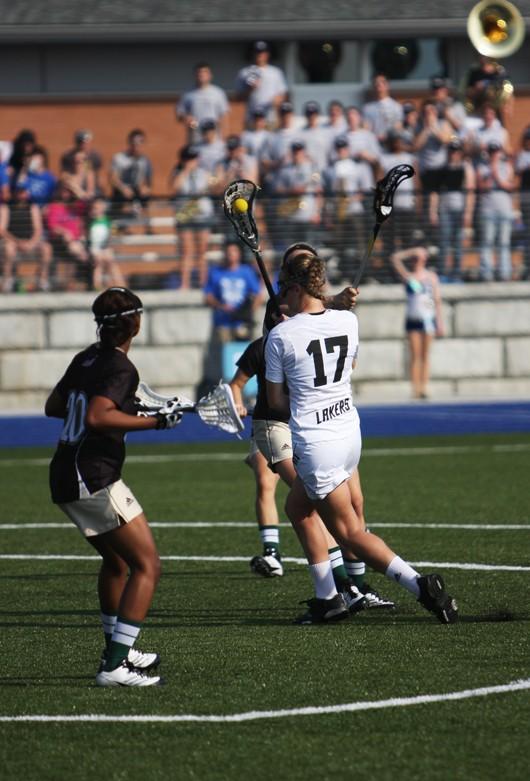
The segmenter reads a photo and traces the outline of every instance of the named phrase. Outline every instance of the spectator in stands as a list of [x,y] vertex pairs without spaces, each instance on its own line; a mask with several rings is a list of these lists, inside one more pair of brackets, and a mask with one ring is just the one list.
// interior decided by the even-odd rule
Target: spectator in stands
[[[461,281],[461,267],[464,232],[472,230],[475,202],[476,177],[472,164],[465,158],[462,140],[455,136],[448,145],[448,159],[446,165],[440,170],[440,194],[435,196],[433,222],[438,221],[440,230],[440,266],[447,281]],[[451,254],[453,259],[452,267],[448,264]]]
[[195,88],[185,93],[176,108],[177,119],[186,126],[188,134],[188,143],[195,144],[199,142],[200,138],[199,127],[201,122],[205,120],[213,120],[219,128],[222,136],[224,133],[224,121],[229,109],[229,105],[225,91],[212,83],[212,73],[209,63],[201,62],[195,66]]
[[416,137],[413,148],[417,155],[422,191],[422,204],[423,220],[425,224],[432,224],[432,216],[434,212],[433,201],[433,195],[438,192],[440,181],[440,171],[447,161],[447,146],[453,134],[451,126],[446,119],[439,119],[436,103],[428,98],[422,106],[419,131]]
[[304,142],[300,140],[294,140],[290,146],[291,161],[280,169],[277,176],[275,189],[277,194],[283,196],[277,205],[277,211],[278,217],[281,221],[282,233],[285,243],[289,244],[298,241],[314,244],[318,243],[323,208],[321,175],[315,163],[308,157]]
[[237,75],[236,84],[237,91],[247,102],[247,117],[251,117],[255,108],[259,106],[267,111],[267,117],[270,122],[274,122],[276,118],[276,113],[282,102],[286,100],[288,88],[285,77],[281,69],[276,66],[270,64],[270,48],[267,42],[260,40],[254,43],[252,47],[254,64],[242,68]]
[[199,165],[204,169],[213,177],[216,167],[226,154],[226,146],[224,141],[219,137],[217,125],[214,120],[208,119],[202,121],[200,125],[201,141],[197,146],[199,154]]
[[494,280],[494,247],[498,247],[497,277],[502,280],[510,280],[512,275],[511,252],[511,240],[513,217],[513,192],[515,188],[515,176],[512,164],[505,156],[499,143],[492,141],[487,148],[487,159],[477,167],[477,186],[479,193],[479,212],[481,239],[480,260],[481,280],[488,281]]
[[379,164],[382,151],[381,147],[374,133],[370,130],[362,126],[362,115],[360,109],[355,106],[351,106],[346,109],[347,130],[344,135],[348,140],[350,156],[358,163],[362,164],[366,168],[369,179],[372,187],[375,182],[375,173]]
[[[427,268],[430,255],[429,250],[422,245],[394,253],[390,259],[395,271],[405,284],[407,302],[405,327],[408,339],[410,355],[409,366],[413,397],[417,399],[428,399],[428,385],[430,374],[430,349],[434,336],[444,336],[443,315],[439,281],[436,272]],[[409,260],[413,264],[410,270],[405,265]]]
[[392,129],[400,129],[403,121],[403,109],[400,103],[393,99],[390,95],[388,80],[384,74],[379,73],[374,76],[372,82],[372,88],[375,100],[365,103],[363,110],[363,116],[368,125],[377,137],[380,143],[385,143],[388,132]]
[[209,196],[210,188],[210,174],[199,165],[199,151],[196,146],[187,145],[180,151],[179,162],[170,175],[170,191],[176,199],[176,207],[175,220],[179,243],[180,285],[181,289],[188,289],[191,284],[193,271],[197,271],[199,287],[203,287],[207,277],[207,268],[206,255],[209,239],[211,222],[214,214],[213,203]]
[[433,76],[430,83],[431,89],[431,98],[436,104],[439,119],[445,119],[451,126],[453,133],[462,137],[466,135],[466,123],[467,117],[465,109],[462,103],[454,100],[450,93],[449,83],[446,78],[439,76]]
[[51,245],[44,240],[41,210],[37,204],[29,202],[27,191],[23,182],[19,182],[15,189],[12,202],[8,207],[5,203],[0,206],[0,236],[3,240],[5,257],[1,287],[3,293],[11,292],[15,289],[14,267],[19,254],[28,255],[38,255],[40,260],[40,268],[37,286],[39,290],[45,291],[49,289],[49,270],[52,257]]
[[111,164],[110,179],[112,190],[113,212],[118,216],[147,216],[149,200],[151,195],[152,177],[153,172],[151,162],[144,152],[146,137],[144,131],[140,129],[134,129],[127,135],[127,148],[113,156]]
[[224,262],[222,267],[211,267],[207,282],[204,288],[205,302],[213,311],[214,339],[218,342],[226,342],[234,340],[247,340],[251,337],[255,311],[262,299],[260,281],[250,265],[242,264],[242,252],[239,242],[229,239],[224,248]]
[[305,143],[307,154],[321,173],[329,163],[330,143],[330,136],[328,132],[322,125],[320,119],[321,109],[319,104],[315,101],[308,101],[304,106],[304,114],[306,118],[306,125],[303,129],[300,135],[301,139]]
[[92,171],[95,183],[95,189],[99,192],[101,188],[99,179],[102,166],[102,160],[101,155],[92,147],[93,138],[93,134],[91,130],[87,129],[76,130],[74,137],[74,146],[63,154],[61,158],[60,165],[61,173],[66,173],[73,174],[76,172],[75,159],[77,153],[82,152],[85,156],[85,166],[87,171]]
[[279,109],[280,125],[270,136],[262,150],[261,163],[264,174],[263,183],[267,192],[274,192],[276,188],[276,179],[281,169],[292,161],[291,146],[294,140],[301,139],[302,134],[295,124],[294,109],[290,102],[286,101],[281,104]]
[[242,141],[248,153],[260,160],[262,151],[272,132],[267,127],[267,113],[265,108],[259,106],[253,109],[252,115],[247,124],[247,128],[241,132],[241,137]]
[[53,196],[57,185],[57,177],[49,170],[48,163],[48,157],[46,149],[41,146],[35,146],[34,150],[29,161],[28,169],[23,179],[25,188],[28,194],[30,201],[37,204],[42,207],[49,203]]
[[116,260],[110,243],[112,234],[112,222],[107,213],[107,202],[102,198],[97,196],[90,206],[88,232],[88,247],[93,266],[93,272],[92,285],[95,290],[100,290],[110,286],[126,287],[126,281]]
[[78,150],[73,156],[71,162],[71,170],[61,172],[61,178],[79,201],[87,203],[95,197],[96,193],[96,182],[95,173],[88,160],[86,153],[82,150]]
[[494,101],[502,90],[502,85],[507,77],[506,69],[500,63],[485,55],[480,55],[478,62],[473,64],[468,72],[466,82],[466,104],[474,114],[479,114],[484,103]]
[[327,196],[326,203],[328,208],[327,221],[331,231],[333,245],[339,255],[339,268],[342,279],[351,279],[351,266],[348,261],[348,251],[354,249],[356,262],[360,260],[366,247],[366,233],[363,201],[373,182],[370,170],[364,163],[351,158],[349,142],[346,136],[338,136],[334,143],[336,159],[325,171],[323,179],[325,192]]
[[226,141],[226,155],[218,164],[215,170],[215,191],[221,195],[229,183],[237,179],[248,179],[256,183],[259,183],[257,159],[247,153],[240,136],[236,135],[230,135]]
[[419,131],[419,113],[415,104],[411,102],[406,102],[402,104],[403,108],[403,125],[401,131],[401,135],[403,146],[406,151],[412,151],[415,138]]
[[492,143],[499,144],[507,156],[512,153],[510,138],[507,130],[502,125],[498,117],[495,107],[490,103],[483,103],[481,110],[482,123],[472,136],[472,142],[478,164],[481,155],[487,151],[488,146]]
[[528,279],[530,274],[530,125],[524,130],[521,141],[521,149],[516,158],[515,165],[515,171],[518,177],[518,182],[520,194],[520,205],[522,220],[525,228],[524,251],[524,265],[522,271],[522,279]]
[[20,176],[27,171],[29,165],[29,161],[34,151],[36,144],[36,135],[32,130],[24,129],[18,133],[13,142],[13,147],[11,156],[8,165],[8,169],[10,177],[11,191],[15,193],[17,183]]
[[[85,223],[83,215],[84,209],[83,204],[76,200],[74,195],[65,183],[60,181],[54,199],[46,208],[45,217],[54,254],[61,259],[75,261],[75,276],[81,279],[85,284],[89,284],[89,254],[86,248],[86,236]],[[73,274],[64,279],[67,288],[73,284]]]
[[[394,194],[392,215],[381,232],[385,256],[388,257],[399,248],[404,249],[411,247],[413,243],[413,237],[416,226],[416,191],[415,177],[404,180]],[[377,178],[383,177],[389,170],[395,166],[403,164],[409,165],[416,169],[417,165],[416,157],[407,148],[401,132],[393,130],[387,134],[387,150],[382,154]]]
[[0,203],[4,203],[9,201],[10,197],[10,175],[7,161],[2,163],[0,163]]
[[322,125],[328,135],[328,141],[330,153],[332,152],[334,143],[336,138],[344,134],[347,130],[347,125],[344,113],[344,106],[339,100],[332,100],[328,103],[327,110],[328,120]]

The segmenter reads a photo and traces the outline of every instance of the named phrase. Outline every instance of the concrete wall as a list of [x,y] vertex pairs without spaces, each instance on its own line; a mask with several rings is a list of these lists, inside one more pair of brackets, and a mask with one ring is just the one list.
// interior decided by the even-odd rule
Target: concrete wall
[[[431,396],[436,399],[465,398],[518,398],[530,396],[530,283],[492,283],[446,286],[443,291],[447,336],[433,343]],[[89,310],[94,294],[72,293],[52,296],[45,294],[4,296],[0,298],[0,411],[40,410],[49,391],[62,374],[75,352],[95,340],[95,325]],[[199,291],[174,292],[148,292],[142,295],[146,311],[141,332],[130,354],[145,381],[161,392],[181,393],[193,397],[196,386],[201,379],[208,350],[211,313],[203,305]],[[407,346],[403,334],[404,297],[402,286],[364,286],[357,312],[360,324],[361,344],[358,365],[353,377],[355,397],[364,402],[397,401],[411,397],[407,375]]]

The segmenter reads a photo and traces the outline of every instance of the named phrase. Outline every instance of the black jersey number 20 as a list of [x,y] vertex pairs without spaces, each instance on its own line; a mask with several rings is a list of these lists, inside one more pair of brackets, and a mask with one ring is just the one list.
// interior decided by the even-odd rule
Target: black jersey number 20
[[66,416],[63,428],[60,437],[60,441],[65,444],[74,444],[78,442],[84,433],[85,427],[85,419],[87,407],[87,398],[84,392],[76,391],[71,391],[68,397]]
[[313,382],[315,387],[326,385],[329,382],[324,369],[322,342],[324,343],[326,353],[331,354],[339,347],[339,352],[336,367],[332,382],[335,383],[341,380],[347,354],[348,350],[348,337],[344,334],[343,336],[329,337],[322,340],[316,339],[311,341],[305,351],[313,358],[315,369],[315,375]]

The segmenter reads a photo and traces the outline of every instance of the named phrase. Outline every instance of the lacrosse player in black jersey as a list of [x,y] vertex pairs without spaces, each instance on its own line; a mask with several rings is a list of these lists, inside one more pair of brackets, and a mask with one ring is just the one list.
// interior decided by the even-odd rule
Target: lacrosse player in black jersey
[[173,428],[182,416],[169,405],[154,416],[140,417],[136,414],[135,393],[139,380],[138,372],[127,356],[133,338],[139,333],[142,307],[140,298],[126,288],[114,287],[102,292],[93,303],[92,309],[98,328],[99,341],[76,355],[47,400],[45,410],[47,416],[61,418],[65,421],[50,468],[50,484],[52,499],[66,514],[103,558],[97,586],[106,645],[96,683],[100,686],[157,686],[163,681],[158,674],[148,675],[160,662],[158,654],[138,652],[133,646],[151,604],[160,575],[160,559],[144,512],[131,491],[120,478],[125,455],[124,436],[128,431]]

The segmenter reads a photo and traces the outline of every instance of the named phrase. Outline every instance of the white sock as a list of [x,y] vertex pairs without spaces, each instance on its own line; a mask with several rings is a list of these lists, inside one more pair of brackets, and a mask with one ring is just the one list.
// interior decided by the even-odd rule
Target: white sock
[[361,576],[365,574],[366,570],[366,565],[363,561],[345,559],[344,561],[345,567],[347,572],[350,577],[355,576]]
[[103,631],[106,637],[108,636],[111,637],[113,633],[117,620],[117,616],[105,614],[101,611],[100,615]]
[[330,599],[338,593],[334,582],[331,564],[329,560],[310,565],[309,566],[310,573],[313,580],[316,597],[320,599]]
[[419,597],[419,590],[417,578],[421,575],[397,555],[390,563],[385,573],[388,578],[396,582],[408,590],[417,597]]
[[261,540],[265,548],[271,545],[275,547],[279,547],[279,527],[276,525],[271,525],[267,526],[259,526],[259,532]]

